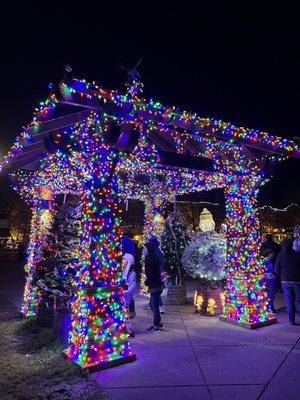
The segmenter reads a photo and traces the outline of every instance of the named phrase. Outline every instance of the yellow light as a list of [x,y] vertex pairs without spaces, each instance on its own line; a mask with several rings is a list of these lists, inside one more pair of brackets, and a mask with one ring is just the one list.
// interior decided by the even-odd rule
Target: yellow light
[[198,293],[198,291],[195,291],[194,298],[194,308],[195,312],[200,312],[201,310],[201,309],[203,302],[203,297],[201,293]]
[[215,313],[215,311],[217,307],[215,299],[211,298],[209,298],[208,301],[207,310],[207,314],[212,315],[216,314]]

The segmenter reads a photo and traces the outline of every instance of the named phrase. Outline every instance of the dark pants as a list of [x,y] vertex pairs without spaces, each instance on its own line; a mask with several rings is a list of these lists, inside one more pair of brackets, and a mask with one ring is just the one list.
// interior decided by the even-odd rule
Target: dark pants
[[160,290],[161,291],[151,292],[150,301],[150,306],[153,313],[153,325],[157,327],[158,327],[161,321],[160,310],[159,308],[160,304],[161,295],[162,291]]
[[270,300],[270,304],[272,312],[274,312],[274,304],[273,304],[277,290],[277,283],[275,278],[271,279],[268,279],[267,277],[266,282],[267,289],[269,300]]
[[[163,301],[161,296],[160,295],[159,306],[160,307],[164,306],[163,305]],[[149,305],[151,309],[151,301],[149,301]]]
[[163,303],[161,295],[160,296],[159,306],[162,307],[163,305]]
[[130,300],[132,301],[129,303],[129,312],[134,313],[135,313],[135,304],[134,300]]
[[289,322],[294,323],[295,321],[295,316],[296,310],[300,316],[300,283],[294,283],[282,282],[282,285],[284,293],[287,310],[287,311],[289,318]]

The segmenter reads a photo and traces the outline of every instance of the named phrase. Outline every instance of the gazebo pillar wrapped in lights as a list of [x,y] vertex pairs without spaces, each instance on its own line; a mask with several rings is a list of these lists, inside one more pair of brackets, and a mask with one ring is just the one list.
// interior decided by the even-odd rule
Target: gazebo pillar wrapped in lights
[[227,233],[227,265],[224,315],[219,318],[227,322],[238,323],[245,327],[256,327],[271,323],[269,306],[263,278],[263,266],[262,261],[259,257],[259,246],[261,242],[259,235],[259,224],[257,203],[258,185],[261,183],[262,175],[256,165],[254,168],[245,169],[244,176],[240,176],[237,172],[239,169],[239,165],[229,166],[227,184],[224,190],[226,205],[226,219],[228,228]]
[[[84,368],[106,368],[136,359],[131,351],[126,330],[121,275],[120,228],[119,199],[138,199],[146,204],[146,233],[155,232],[155,217],[163,201],[172,199],[176,195],[219,188],[224,190],[226,201],[228,251],[226,273],[225,309],[221,320],[252,328],[277,322],[270,308],[265,288],[264,270],[258,256],[259,233],[256,202],[259,187],[267,181],[266,171],[273,162],[288,157],[300,157],[300,151],[296,144],[289,140],[271,136],[264,132],[235,127],[229,123],[205,118],[171,107],[164,107],[160,103],[143,99],[141,93],[142,83],[132,73],[125,94],[107,90],[82,80],[72,79],[61,82],[57,94],[52,93],[34,114],[33,120],[17,139],[8,154],[2,161],[2,167],[10,174],[15,188],[32,207],[33,213],[28,262],[25,267],[27,277],[22,312],[26,315],[35,315],[40,293],[31,285],[34,271],[54,210],[52,202],[59,193],[79,194],[83,210],[80,260],[73,284],[74,292],[72,303],[72,326],[66,355]],[[51,193],[49,198],[39,200],[42,192]]]
[[124,315],[123,290],[121,285],[122,277],[119,262],[121,256],[120,245],[121,233],[119,209],[117,201],[117,187],[113,178],[118,158],[118,152],[102,144],[98,135],[92,135],[89,150],[92,158],[89,167],[88,176],[84,183],[82,203],[83,209],[82,232],[82,238],[80,246],[80,259],[78,272],[77,287],[72,304],[72,324],[69,347],[66,351],[67,356],[82,366],[94,367],[100,364],[104,367],[136,360],[135,355],[131,353],[127,339]]
[[47,198],[32,198],[30,204],[32,208],[32,213],[30,237],[28,252],[28,259],[25,267],[26,277],[24,292],[24,299],[22,307],[22,313],[28,316],[35,315],[37,309],[39,297],[38,291],[36,286],[32,284],[32,274],[35,265],[39,260],[44,240],[51,225],[53,212],[53,204],[51,200]]

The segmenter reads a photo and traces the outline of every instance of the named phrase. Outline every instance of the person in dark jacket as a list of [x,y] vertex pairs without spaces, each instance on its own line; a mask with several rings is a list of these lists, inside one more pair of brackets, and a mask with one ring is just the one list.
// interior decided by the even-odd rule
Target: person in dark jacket
[[275,296],[277,291],[276,277],[275,268],[275,254],[273,250],[269,250],[268,257],[265,257],[263,261],[265,269],[265,274],[266,286],[270,303],[271,309],[273,313],[275,312],[274,303]]
[[147,286],[150,293],[150,303],[153,314],[153,325],[146,329],[151,332],[159,332],[163,327],[161,320],[159,305],[162,291],[164,287],[161,274],[162,262],[161,254],[158,248],[158,242],[156,238],[152,238],[146,243],[144,252],[145,258],[145,272],[146,276],[145,285]]
[[[275,265],[277,257],[281,250],[281,246],[276,242],[273,240],[273,236],[270,234],[266,234],[264,240],[261,245],[260,250],[260,255],[265,258],[269,256],[270,252],[274,253],[274,257],[272,261]],[[280,290],[281,292],[281,284],[280,279],[277,275],[275,279],[276,284],[276,288],[274,288],[275,291]]]
[[265,239],[262,243],[260,249],[260,255],[263,257],[267,257],[271,249],[275,255],[275,261],[277,257],[277,256],[281,250],[281,246],[273,240],[273,236],[271,234],[267,234],[265,235]]
[[[156,237],[152,237],[153,241],[153,243],[156,253],[159,258],[161,272],[163,275],[163,264],[164,262],[162,253],[159,246],[159,242],[157,238]],[[162,298],[161,294],[160,297],[159,305],[160,309],[160,313],[163,314],[166,312],[165,309]],[[151,302],[149,301],[150,302],[146,305],[144,307],[145,310],[151,309]]]
[[278,276],[280,276],[285,297],[286,304],[289,321],[291,325],[295,325],[295,316],[296,310],[300,316],[300,253],[296,252],[293,248],[293,240],[290,238],[285,238],[282,243],[282,250],[277,257],[275,268],[275,271]]

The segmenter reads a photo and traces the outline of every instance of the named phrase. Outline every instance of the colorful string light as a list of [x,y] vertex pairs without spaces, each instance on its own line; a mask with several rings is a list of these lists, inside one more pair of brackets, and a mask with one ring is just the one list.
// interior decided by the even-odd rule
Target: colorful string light
[[[88,117],[62,130],[57,137],[57,145],[61,138],[67,138],[69,143],[64,150],[45,157],[40,168],[36,172],[23,174],[19,172],[12,175],[17,189],[33,207],[33,221],[29,248],[30,254],[27,266],[27,277],[23,310],[26,315],[33,313],[38,301],[37,294],[31,288],[31,272],[34,267],[42,241],[42,223],[45,206],[37,200],[43,190],[55,195],[64,192],[81,194],[83,208],[82,235],[80,243],[81,258],[74,283],[75,290],[72,305],[72,327],[67,355],[82,366],[90,366],[133,357],[127,339],[121,283],[120,258],[120,211],[118,205],[118,197],[139,199],[145,202],[147,215],[145,225],[146,233],[153,233],[155,217],[164,201],[174,199],[175,195],[224,187],[226,199],[228,249],[225,315],[228,319],[251,323],[268,321],[271,317],[263,279],[263,268],[258,258],[258,225],[256,200],[258,188],[265,179],[259,162],[245,155],[243,144],[289,155],[300,155],[299,148],[294,142],[254,130],[236,127],[226,122],[205,118],[171,107],[165,108],[158,102],[142,100],[142,85],[137,76],[132,76],[125,94],[103,89],[93,83],[77,79],[61,83],[60,88],[64,101],[58,100],[53,94],[36,112],[32,122],[20,136],[8,154],[1,162],[2,167],[10,164],[41,129],[43,122],[60,103],[89,105],[102,111],[91,110]],[[216,172],[197,171],[160,165],[157,150],[147,139],[156,132],[169,138],[178,153],[185,153],[187,144],[194,142],[195,148],[194,155],[214,159]],[[127,125],[138,130],[140,134],[139,143],[131,153],[122,153],[109,147],[106,141],[112,123]],[[53,212],[52,206],[48,205],[49,213]]]
[[23,300],[21,311],[24,316],[32,316],[36,314],[40,296],[37,288],[33,283],[33,278],[35,267],[41,259],[42,249],[49,229],[52,222],[53,210],[53,204],[50,200],[34,199],[32,207],[32,214],[30,238],[28,250],[28,259],[24,268],[25,269],[26,277]]

